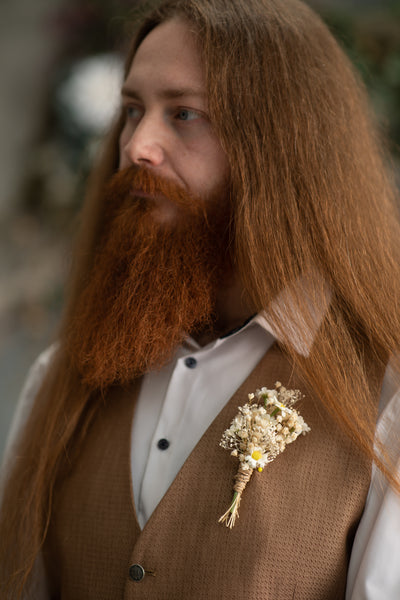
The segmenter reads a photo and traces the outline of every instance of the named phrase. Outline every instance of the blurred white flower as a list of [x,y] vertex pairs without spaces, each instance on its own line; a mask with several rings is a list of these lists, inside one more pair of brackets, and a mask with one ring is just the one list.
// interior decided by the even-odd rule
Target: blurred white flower
[[68,78],[59,88],[57,96],[60,107],[67,113],[67,117],[82,131],[89,134],[101,135],[108,129],[112,122],[120,105],[120,91],[123,79],[123,63],[119,55],[109,53],[89,57],[77,62]]

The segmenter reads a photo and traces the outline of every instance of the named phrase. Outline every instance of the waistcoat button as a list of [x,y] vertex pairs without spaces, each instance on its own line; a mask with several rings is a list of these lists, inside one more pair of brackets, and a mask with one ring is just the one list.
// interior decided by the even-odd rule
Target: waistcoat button
[[145,572],[144,568],[140,565],[139,564],[135,564],[129,567],[129,575],[130,579],[136,582],[138,582],[142,581],[145,576]]

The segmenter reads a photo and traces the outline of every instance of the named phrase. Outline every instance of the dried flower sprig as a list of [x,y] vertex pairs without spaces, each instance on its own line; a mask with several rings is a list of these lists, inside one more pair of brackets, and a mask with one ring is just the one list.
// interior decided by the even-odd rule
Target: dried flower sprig
[[240,462],[238,471],[235,477],[234,494],[232,502],[229,508],[218,521],[230,528],[234,526],[238,513],[242,494],[254,470],[262,472],[266,464],[273,461],[291,443],[301,434],[305,434],[311,430],[299,413],[293,406],[302,396],[301,391],[286,389],[280,382],[276,382],[275,389],[269,390],[264,387],[248,395],[249,402],[238,409],[238,413],[233,420],[229,428],[224,433],[220,442],[220,446],[231,451],[231,455],[238,458]]

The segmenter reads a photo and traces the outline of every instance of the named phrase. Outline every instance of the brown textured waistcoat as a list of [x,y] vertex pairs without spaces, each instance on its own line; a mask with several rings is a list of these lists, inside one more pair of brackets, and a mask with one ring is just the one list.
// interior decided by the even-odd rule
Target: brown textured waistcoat
[[[112,600],[116,599],[165,600],[193,599],[198,600],[336,600],[344,598],[348,561],[355,530],[362,513],[370,480],[370,465],[338,430],[319,402],[306,389],[276,344],[264,357],[210,426],[190,455],[143,530],[137,524],[131,486],[130,461],[131,422],[137,389],[113,392],[90,429],[76,464],[57,492],[53,518],[45,548],[45,556],[54,589],[52,598],[66,600]],[[263,386],[271,388],[278,379],[289,388],[298,388],[307,395],[298,405],[312,432],[301,437],[261,473],[254,473],[243,495],[239,519],[232,531],[217,522],[231,501],[233,480],[239,462],[219,446],[221,436],[251,391]],[[149,573],[138,583],[129,578],[129,566],[138,563]]]

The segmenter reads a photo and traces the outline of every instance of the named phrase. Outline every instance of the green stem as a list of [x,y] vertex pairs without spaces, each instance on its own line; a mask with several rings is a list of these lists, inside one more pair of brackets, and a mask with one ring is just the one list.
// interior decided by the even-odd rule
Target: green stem
[[231,505],[230,512],[232,514],[234,510],[236,502],[237,496],[238,496],[238,492],[234,492],[233,500]]

